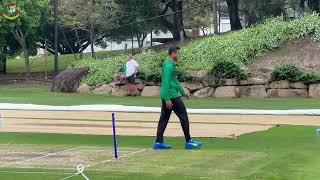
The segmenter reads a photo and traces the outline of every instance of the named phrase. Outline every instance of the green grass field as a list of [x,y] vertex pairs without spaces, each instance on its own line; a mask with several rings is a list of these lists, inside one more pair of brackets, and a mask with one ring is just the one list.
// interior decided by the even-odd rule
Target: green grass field
[[[45,72],[46,70],[46,64],[47,63],[47,67],[48,72],[52,72],[53,70],[54,65],[52,64],[54,63],[53,56],[48,56],[47,58],[47,62],[45,61],[45,58],[43,57],[34,58],[30,58],[30,62],[31,72]],[[24,58],[19,58],[21,59],[9,59],[7,62],[7,72],[10,73],[21,73],[25,72],[25,69]],[[64,56],[59,56],[59,70],[63,70],[65,69],[73,63],[75,62],[75,59],[73,55],[62,55]]]
[[[28,103],[46,105],[79,105],[102,104],[110,104],[131,105],[136,106],[159,107],[161,102],[160,102],[159,98],[131,97],[117,97],[100,95],[86,94],[74,94],[52,93],[50,91],[50,87],[46,86],[32,85],[34,86],[18,85],[14,86],[10,85],[8,86],[0,86],[0,103]],[[285,98],[263,99],[252,99],[248,98],[234,99],[221,99],[207,98],[201,99],[193,98],[185,101],[188,108],[202,108],[207,109],[216,108],[220,109],[224,108],[247,109],[284,109],[282,110],[291,109],[318,109],[320,106],[320,99],[298,98]]]
[[[189,151],[183,150],[183,138],[167,138],[166,141],[174,146],[174,150],[156,152],[151,149],[154,138],[150,137],[119,137],[120,148],[133,148],[148,149],[145,153],[121,159],[117,162],[104,163],[104,169],[99,171],[88,168],[86,174],[93,180],[116,179],[199,179],[264,179],[277,180],[282,179],[299,180],[297,179],[312,180],[317,179],[320,174],[320,156],[318,156],[320,140],[315,133],[315,127],[293,126],[283,126],[272,130],[242,136],[238,139],[199,139],[205,143],[204,149],[193,151]],[[108,136],[45,134],[13,133],[0,133],[0,147],[4,147],[9,144],[14,145],[33,144],[38,147],[63,146],[67,147],[78,146],[101,146],[107,148],[112,147],[112,138]],[[61,174],[69,171],[62,170],[24,169],[7,167],[5,168],[0,168],[0,179],[9,180],[47,180],[60,179],[69,175]],[[79,176],[72,179],[81,179]],[[43,173],[31,173],[39,171]]]
[[[54,63],[54,57],[53,55],[49,55],[48,57],[47,55],[47,63],[44,56],[33,58],[30,57],[30,60],[31,72],[46,72],[46,62],[47,64],[47,68],[48,72],[52,72],[53,71]],[[21,56],[20,59],[8,59],[7,64],[7,72],[10,73],[21,73],[25,72],[25,65],[23,56]],[[59,70],[63,70],[70,66],[71,65],[77,62],[73,54],[69,54],[67,55],[63,55],[59,56]],[[104,58],[112,56],[116,56],[120,54],[125,53],[124,51],[100,51],[96,53],[97,58]],[[90,58],[92,54],[88,53],[84,53],[86,54],[83,54],[83,58]],[[77,56],[76,54],[78,62],[80,60],[80,56],[78,53]]]

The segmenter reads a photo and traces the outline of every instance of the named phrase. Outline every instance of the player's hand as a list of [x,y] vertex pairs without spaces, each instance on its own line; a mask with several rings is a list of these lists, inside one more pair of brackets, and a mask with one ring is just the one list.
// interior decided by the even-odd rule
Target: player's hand
[[171,110],[173,107],[173,103],[171,101],[167,101],[166,103],[166,107]]

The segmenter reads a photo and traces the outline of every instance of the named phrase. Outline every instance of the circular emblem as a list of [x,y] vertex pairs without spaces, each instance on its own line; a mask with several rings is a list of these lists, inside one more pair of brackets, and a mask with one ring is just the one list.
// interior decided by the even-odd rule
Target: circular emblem
[[13,20],[18,18],[20,14],[19,11],[18,7],[16,2],[14,2],[8,1],[10,2],[6,2],[2,9],[3,16],[8,19]]

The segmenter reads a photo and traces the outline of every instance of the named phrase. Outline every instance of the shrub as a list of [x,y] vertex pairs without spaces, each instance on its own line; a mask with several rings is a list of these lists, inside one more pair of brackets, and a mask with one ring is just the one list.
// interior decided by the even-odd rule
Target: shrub
[[285,65],[275,68],[271,75],[271,81],[289,80],[291,82],[295,82],[300,81],[308,85],[310,84],[319,83],[320,81],[320,74],[313,72],[305,72],[303,71],[298,67],[294,65],[290,64],[286,65]]
[[280,66],[275,68],[271,75],[271,80],[273,81],[288,80],[292,82],[295,82],[300,81],[301,78],[304,73],[296,66],[291,64],[287,64],[287,65]]
[[238,80],[242,80],[247,78],[248,76],[246,72],[243,69],[241,65],[235,62],[230,61],[220,60],[221,61],[217,61],[213,66],[210,72],[212,73],[210,74],[214,77],[215,83],[216,84],[218,84],[221,80],[225,79],[229,79],[234,78]]
[[310,73],[306,73],[301,76],[300,81],[301,81],[308,85],[318,83],[320,82],[320,74],[312,72],[308,72]]

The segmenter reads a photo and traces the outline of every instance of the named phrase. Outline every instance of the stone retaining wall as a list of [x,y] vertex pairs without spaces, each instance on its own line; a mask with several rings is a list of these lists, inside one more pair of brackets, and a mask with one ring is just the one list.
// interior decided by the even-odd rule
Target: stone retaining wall
[[[301,82],[290,82],[286,80],[267,83],[267,80],[255,78],[250,78],[239,82],[234,79],[227,79],[222,81],[220,86],[216,87],[210,87],[207,85],[205,85],[209,83],[181,83],[187,93],[194,97],[203,98],[207,97],[226,98],[233,98],[248,97],[261,98],[288,97],[303,97],[320,98],[320,84],[316,84],[306,85]],[[82,93],[90,93],[110,95],[119,96],[126,96],[126,85],[118,82],[114,83],[106,84],[96,88],[93,88],[88,85],[84,84],[78,88],[77,92]],[[141,80],[137,80],[137,87],[141,96],[148,97],[154,97],[160,95],[160,84],[151,82],[142,82]]]

